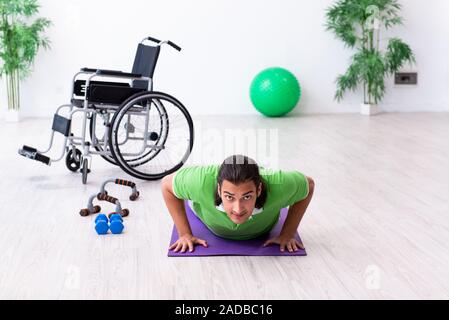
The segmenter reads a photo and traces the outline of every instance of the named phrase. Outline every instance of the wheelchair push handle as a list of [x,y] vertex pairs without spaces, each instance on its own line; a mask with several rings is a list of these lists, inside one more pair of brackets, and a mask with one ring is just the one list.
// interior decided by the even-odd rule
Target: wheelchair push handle
[[160,43],[161,41],[161,40],[154,38],[149,36],[150,37],[148,37],[144,40],[154,41],[152,42]]
[[178,51],[181,51],[181,47],[180,47],[171,41],[166,42],[171,46]]
[[171,41],[164,41],[164,42],[155,38],[149,36],[144,40],[147,40],[155,42],[159,44],[160,44],[166,43],[178,51],[181,51],[181,47],[180,47]]

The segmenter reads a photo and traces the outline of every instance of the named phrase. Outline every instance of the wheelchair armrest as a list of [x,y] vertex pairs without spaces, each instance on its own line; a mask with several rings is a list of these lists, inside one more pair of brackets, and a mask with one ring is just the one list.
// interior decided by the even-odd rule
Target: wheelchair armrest
[[96,73],[97,75],[108,76],[114,76],[128,78],[141,78],[142,76],[141,74],[131,73],[126,73],[121,71],[111,70],[96,69],[90,68],[82,68],[81,71],[84,72]]
[[84,72],[88,72],[93,73],[97,72],[98,69],[88,68],[83,68],[79,71]]
[[140,78],[143,76],[140,74],[130,73],[120,72],[122,71],[104,70],[98,70],[96,71],[97,75],[109,76],[113,76],[129,78]]

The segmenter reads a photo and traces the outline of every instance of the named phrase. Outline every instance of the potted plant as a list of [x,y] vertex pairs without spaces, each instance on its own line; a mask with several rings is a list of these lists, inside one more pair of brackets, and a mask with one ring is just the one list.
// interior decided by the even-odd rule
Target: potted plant
[[0,76],[5,75],[6,81],[8,105],[8,110],[6,116],[7,121],[19,121],[20,97],[20,80],[29,75],[35,58],[40,47],[49,48],[49,40],[43,36],[44,30],[50,26],[51,22],[44,18],[38,18],[32,22],[29,21],[34,15],[38,13],[39,7],[37,0],[0,0],[0,59],[2,63],[0,66]]
[[337,38],[342,40],[347,47],[358,50],[353,56],[351,63],[345,74],[339,75],[336,81],[338,87],[334,98],[340,102],[346,91],[350,90],[354,91],[361,85],[363,86],[364,102],[361,107],[361,113],[368,115],[379,113],[378,104],[385,95],[385,78],[400,70],[406,62],[415,63],[415,57],[410,47],[399,38],[381,39],[381,31],[403,23],[403,19],[398,15],[401,7],[397,0],[340,0],[327,9],[326,16],[327,20],[326,27],[335,34]]

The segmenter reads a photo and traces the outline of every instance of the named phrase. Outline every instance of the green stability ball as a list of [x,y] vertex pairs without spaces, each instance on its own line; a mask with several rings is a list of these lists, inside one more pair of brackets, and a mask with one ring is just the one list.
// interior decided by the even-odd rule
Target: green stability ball
[[292,111],[299,102],[301,95],[301,90],[299,82],[291,72],[282,68],[275,67],[266,69],[259,73],[254,79],[250,88],[250,98],[255,108],[261,113],[269,117],[280,117]]

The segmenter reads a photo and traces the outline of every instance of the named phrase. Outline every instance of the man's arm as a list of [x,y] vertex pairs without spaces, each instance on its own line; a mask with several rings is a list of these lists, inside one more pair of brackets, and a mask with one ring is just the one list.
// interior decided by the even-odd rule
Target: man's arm
[[313,196],[315,184],[313,178],[307,177],[308,182],[309,186],[309,192],[307,197],[291,206],[290,206],[287,217],[280,234],[277,238],[271,239],[266,242],[264,246],[274,243],[279,244],[281,251],[285,251],[286,246],[289,252],[297,251],[299,248],[304,249],[303,245],[294,239],[295,234],[303,217],[308,206]]
[[173,183],[174,173],[163,178],[161,187],[163,196],[168,210],[173,220],[178,232],[179,239],[175,243],[171,245],[169,249],[174,249],[175,252],[181,251],[183,254],[188,248],[191,253],[192,252],[195,244],[200,244],[207,248],[207,242],[193,236],[190,225],[187,218],[183,199],[178,199],[175,195],[173,189]]
[[170,174],[162,179],[162,191],[165,202],[168,210],[171,215],[177,229],[179,237],[186,235],[191,235],[192,233],[186,214],[184,203],[184,199],[178,199],[175,195],[173,191],[173,180],[174,174]]
[[287,217],[281,232],[281,235],[293,238],[296,233],[300,223],[311,200],[313,196],[314,188],[314,182],[312,178],[308,177],[307,178],[309,186],[309,193],[307,197],[291,206],[290,206]]

